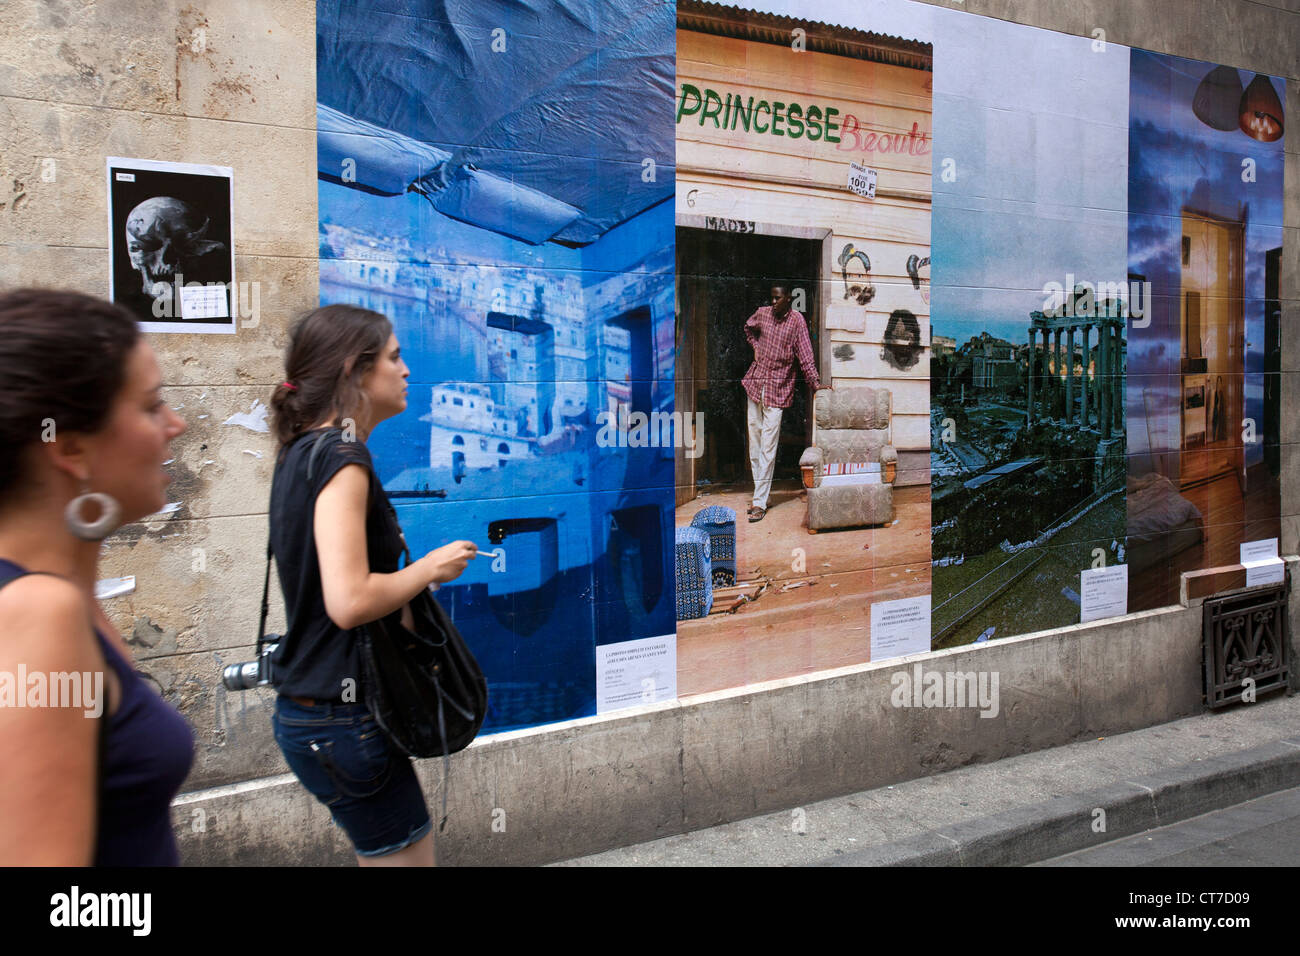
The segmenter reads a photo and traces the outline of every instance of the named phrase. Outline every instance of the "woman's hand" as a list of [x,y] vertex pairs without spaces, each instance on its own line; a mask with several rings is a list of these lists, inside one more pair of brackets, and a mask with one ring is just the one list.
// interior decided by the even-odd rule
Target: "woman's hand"
[[[454,580],[478,551],[470,541],[453,542],[392,573],[371,572],[366,537],[366,515],[370,477],[361,464],[346,464],[332,477],[317,497],[313,522],[325,609],[336,626],[345,630],[369,623],[405,607],[413,597],[432,583]],[[409,612],[404,612],[403,619],[410,626]]]
[[474,559],[478,553],[476,545],[472,541],[458,540],[427,553],[420,561],[428,563],[430,574],[430,583],[442,584],[450,582],[462,574],[470,561]]

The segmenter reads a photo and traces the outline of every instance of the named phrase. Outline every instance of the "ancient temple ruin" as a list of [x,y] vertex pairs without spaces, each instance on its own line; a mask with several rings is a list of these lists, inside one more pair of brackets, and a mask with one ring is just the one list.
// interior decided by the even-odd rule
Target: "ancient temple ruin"
[[[1102,440],[1109,440],[1113,433],[1122,434],[1124,427],[1124,388],[1126,348],[1123,331],[1125,322],[1123,304],[1107,300],[1104,306],[1093,310],[1091,315],[1074,314],[1068,310],[1055,314],[1032,311],[1028,337],[1027,421],[1031,423],[1041,418],[1098,429]],[[1080,334],[1081,349],[1076,349],[1075,334]],[[1076,412],[1076,379],[1080,394]],[[1042,333],[1041,347],[1036,338]],[[1062,414],[1056,414],[1058,403]]]

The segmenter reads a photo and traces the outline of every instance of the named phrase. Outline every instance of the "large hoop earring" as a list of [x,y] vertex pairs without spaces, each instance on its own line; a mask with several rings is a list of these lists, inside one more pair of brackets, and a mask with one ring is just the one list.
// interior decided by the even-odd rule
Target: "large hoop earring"
[[[65,523],[71,533],[79,539],[87,541],[101,541],[117,529],[121,511],[119,503],[110,495],[100,492],[87,492],[76,497],[69,502],[65,510]],[[89,502],[97,505],[100,511],[100,517],[93,521],[86,521],[81,516],[82,510]]]

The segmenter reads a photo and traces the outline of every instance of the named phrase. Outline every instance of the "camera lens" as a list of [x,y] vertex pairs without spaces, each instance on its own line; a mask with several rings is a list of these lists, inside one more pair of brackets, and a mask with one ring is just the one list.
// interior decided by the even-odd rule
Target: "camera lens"
[[227,690],[238,691],[250,689],[258,685],[260,676],[260,660],[253,660],[229,665],[222,669],[222,681]]

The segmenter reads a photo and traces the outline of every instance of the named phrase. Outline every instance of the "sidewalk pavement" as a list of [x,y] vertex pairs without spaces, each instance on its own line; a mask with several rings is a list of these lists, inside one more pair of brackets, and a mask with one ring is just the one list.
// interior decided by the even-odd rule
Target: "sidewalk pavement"
[[1008,758],[641,844],[557,863],[562,866],[825,865],[1021,865],[1054,857],[1300,785],[1300,697],[1274,696],[1216,714],[1208,713],[1136,731]]

